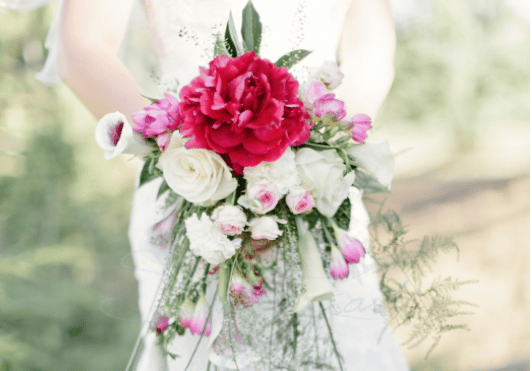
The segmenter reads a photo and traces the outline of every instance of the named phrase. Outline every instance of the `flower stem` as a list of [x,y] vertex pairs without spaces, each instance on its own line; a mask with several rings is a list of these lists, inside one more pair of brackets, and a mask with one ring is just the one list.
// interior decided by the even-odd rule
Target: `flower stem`
[[345,371],[344,370],[342,365],[341,356],[338,351],[329,322],[323,305],[322,302],[318,302],[323,316],[330,336],[334,351],[336,355],[339,365],[341,371]]

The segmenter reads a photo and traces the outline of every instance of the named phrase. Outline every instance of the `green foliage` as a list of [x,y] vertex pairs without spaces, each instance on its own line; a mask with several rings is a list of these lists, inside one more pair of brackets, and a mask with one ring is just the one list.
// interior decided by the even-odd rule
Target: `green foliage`
[[396,328],[406,326],[410,332],[408,339],[402,344],[412,348],[420,345],[430,338],[432,342],[427,352],[426,357],[430,354],[438,344],[444,334],[450,331],[459,329],[468,330],[467,325],[462,323],[453,323],[456,317],[473,313],[462,309],[466,306],[472,307],[476,305],[465,301],[454,299],[453,295],[464,285],[474,283],[474,281],[461,281],[450,277],[434,279],[430,285],[426,285],[426,276],[431,270],[431,265],[436,262],[440,254],[449,252],[453,250],[458,252],[458,248],[451,237],[434,236],[430,237],[426,236],[419,242],[406,240],[407,232],[396,212],[391,211],[384,213],[380,212],[373,220],[371,227],[373,242],[372,252],[379,271],[381,275],[380,287],[383,294],[389,315],[391,325]]
[[248,1],[247,5],[244,7],[242,15],[242,27],[241,32],[243,40],[244,49],[247,51],[254,51],[259,54],[261,40],[262,28],[259,15],[255,9],[250,1]]

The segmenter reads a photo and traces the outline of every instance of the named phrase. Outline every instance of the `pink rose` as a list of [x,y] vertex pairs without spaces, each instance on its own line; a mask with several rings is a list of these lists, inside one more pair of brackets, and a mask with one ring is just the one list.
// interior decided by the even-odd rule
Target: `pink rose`
[[371,127],[371,118],[364,114],[357,114],[349,120],[349,126],[351,126],[351,135],[352,139],[360,143],[364,144],[365,140],[367,137],[367,132]]
[[314,200],[312,196],[310,191],[302,187],[298,187],[298,188],[291,190],[286,197],[286,202],[290,210],[294,214],[298,214],[311,211],[314,206]]
[[249,209],[257,214],[264,214],[274,209],[278,202],[280,197],[279,192],[276,186],[265,181],[261,181],[256,183],[248,185],[246,195],[239,197],[238,203],[244,207]]
[[177,130],[181,122],[181,117],[179,113],[179,108],[177,99],[169,94],[165,94],[165,98],[158,101],[147,107],[143,111],[135,112],[133,115],[133,120],[136,124],[134,130],[143,134],[144,138],[157,137],[159,146],[161,146],[158,141],[164,141],[164,139],[159,139],[159,136],[163,135],[167,135],[169,131],[173,131]]
[[193,138],[186,144],[187,148],[201,148],[213,150],[223,156],[236,174],[241,174],[244,167],[256,166],[263,161],[275,161],[283,154],[288,146],[302,145],[309,137],[310,131],[307,122],[310,118],[298,96],[298,83],[285,68],[279,68],[269,61],[256,56],[253,51],[235,58],[224,56],[218,57],[211,61],[208,69],[202,68],[199,76],[181,90],[179,108],[183,116],[183,125],[181,131],[185,137]]
[[218,207],[213,211],[212,218],[214,220],[214,224],[219,231],[226,235],[230,235],[232,236],[241,234],[246,224],[247,219],[245,214],[239,206],[227,205],[223,205]]

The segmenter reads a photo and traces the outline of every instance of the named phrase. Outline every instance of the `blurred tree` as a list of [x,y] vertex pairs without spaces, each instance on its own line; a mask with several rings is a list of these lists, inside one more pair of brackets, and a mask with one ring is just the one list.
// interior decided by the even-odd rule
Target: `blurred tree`
[[[29,67],[42,65],[42,47],[48,24],[47,8],[27,14],[19,14],[1,10],[0,16],[7,31],[0,34],[0,62],[3,72],[0,78],[0,356],[0,371],[51,370],[113,370],[125,367],[139,327],[133,271],[120,266],[120,259],[128,253],[127,230],[130,194],[126,193],[112,197],[98,194],[82,202],[71,196],[78,175],[79,159],[76,148],[64,138],[64,129],[70,125],[71,113],[65,112],[60,94],[35,80]],[[69,110],[80,109],[67,104]]]
[[529,23],[499,0],[432,0],[432,16],[414,20],[399,27],[397,31],[396,78],[382,111],[380,120],[388,125],[394,123],[406,123],[418,125],[445,125],[455,132],[457,150],[466,151],[475,146],[475,138],[485,125],[498,125],[517,122],[527,125],[529,118]]

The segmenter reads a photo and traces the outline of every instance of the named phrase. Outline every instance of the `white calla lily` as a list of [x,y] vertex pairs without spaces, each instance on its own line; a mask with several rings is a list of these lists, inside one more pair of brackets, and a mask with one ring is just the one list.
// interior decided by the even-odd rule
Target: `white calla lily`
[[330,282],[323,268],[321,257],[316,242],[306,227],[303,220],[299,217],[296,218],[298,233],[298,248],[301,260],[303,275],[303,286],[305,291],[299,298],[294,310],[295,312],[299,312],[308,304],[314,301],[319,301],[330,300],[334,295],[334,288]]
[[149,154],[152,150],[145,142],[140,133],[134,132],[132,127],[125,115],[117,111],[106,115],[100,120],[96,126],[95,133],[95,138],[98,145],[105,151],[104,156],[107,161],[123,153],[142,156]]

